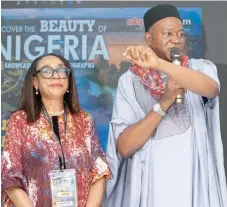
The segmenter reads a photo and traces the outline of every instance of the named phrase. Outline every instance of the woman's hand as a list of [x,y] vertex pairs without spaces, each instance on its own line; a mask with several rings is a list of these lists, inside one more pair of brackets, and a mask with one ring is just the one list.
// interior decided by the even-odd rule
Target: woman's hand
[[32,201],[31,200],[25,191],[20,187],[14,186],[16,187],[9,187],[11,188],[7,189],[7,193],[10,199],[14,204],[17,207],[33,207]]

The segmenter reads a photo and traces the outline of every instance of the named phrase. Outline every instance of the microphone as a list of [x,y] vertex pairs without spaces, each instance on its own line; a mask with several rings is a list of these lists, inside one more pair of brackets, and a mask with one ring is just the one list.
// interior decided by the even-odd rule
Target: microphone
[[[173,63],[177,65],[181,65],[181,52],[179,48],[171,48],[170,53],[170,58],[172,62]],[[183,93],[181,93],[177,95],[176,99],[176,103],[179,104],[183,103],[183,95],[184,97]]]

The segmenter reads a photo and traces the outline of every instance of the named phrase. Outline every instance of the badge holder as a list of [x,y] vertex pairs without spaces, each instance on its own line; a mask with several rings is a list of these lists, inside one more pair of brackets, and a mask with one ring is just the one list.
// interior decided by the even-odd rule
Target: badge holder
[[52,195],[52,207],[76,207],[78,206],[77,199],[77,192],[75,170],[73,169],[69,169],[65,170],[53,170],[49,172],[51,189]]

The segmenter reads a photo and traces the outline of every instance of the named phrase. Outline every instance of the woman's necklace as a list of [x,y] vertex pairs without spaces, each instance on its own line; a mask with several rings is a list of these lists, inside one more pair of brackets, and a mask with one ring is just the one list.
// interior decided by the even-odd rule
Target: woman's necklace
[[48,112],[49,116],[58,116],[64,113],[64,110],[63,110],[59,112],[54,113],[56,112]]

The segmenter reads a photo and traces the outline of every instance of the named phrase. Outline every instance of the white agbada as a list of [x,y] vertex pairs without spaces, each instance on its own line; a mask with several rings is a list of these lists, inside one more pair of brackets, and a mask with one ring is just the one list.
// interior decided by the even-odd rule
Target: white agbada
[[[169,110],[167,115],[161,122],[156,132],[146,144],[130,158],[126,159],[122,159],[116,148],[117,139],[122,131],[126,128],[142,119],[146,114],[145,108],[152,109],[153,106],[146,106],[147,101],[142,101],[138,104],[138,96],[144,95],[137,92],[135,86],[135,76],[132,72],[128,71],[120,78],[114,105],[107,146],[107,158],[113,174],[113,179],[107,182],[105,199],[103,205],[105,207],[227,207],[227,195],[223,156],[223,147],[220,133],[219,112],[219,102],[218,97],[214,99],[209,99],[205,106],[202,97],[187,91],[185,94],[186,110],[184,108],[180,110],[178,115],[171,117]],[[189,63],[189,67],[199,71],[209,76],[219,83],[216,66],[211,62],[201,59],[190,59]]]

